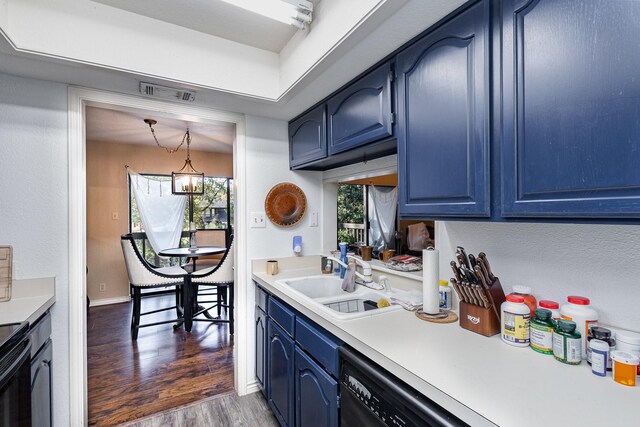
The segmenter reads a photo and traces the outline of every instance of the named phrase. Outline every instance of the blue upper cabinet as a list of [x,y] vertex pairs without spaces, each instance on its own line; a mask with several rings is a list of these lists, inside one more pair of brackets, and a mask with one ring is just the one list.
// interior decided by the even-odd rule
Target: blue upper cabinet
[[561,1],[555,0],[521,1],[505,0],[503,8],[503,87],[502,215],[506,217],[640,218],[640,49],[638,43],[638,24],[640,20],[640,1],[604,0]]
[[479,2],[436,29],[399,54],[396,61],[398,93],[398,149],[399,211],[402,216],[439,217],[485,217],[490,215],[489,136],[489,54],[488,41],[489,19],[489,2]]
[[292,169],[327,157],[327,147],[325,108],[324,104],[313,109],[303,116],[294,121],[289,124],[289,142],[290,166]]
[[328,101],[327,108],[329,156],[382,139],[393,136],[392,95],[392,77],[391,64],[387,62],[337,94]]

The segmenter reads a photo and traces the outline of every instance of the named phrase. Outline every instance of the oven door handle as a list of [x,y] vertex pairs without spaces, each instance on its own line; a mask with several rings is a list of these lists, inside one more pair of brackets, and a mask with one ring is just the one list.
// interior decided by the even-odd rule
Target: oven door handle
[[29,359],[31,350],[31,344],[27,338],[17,345],[16,348],[8,354],[9,360],[6,362],[10,363],[9,367],[4,371],[0,373],[0,389],[7,383],[8,383],[15,374],[18,371],[25,361]]

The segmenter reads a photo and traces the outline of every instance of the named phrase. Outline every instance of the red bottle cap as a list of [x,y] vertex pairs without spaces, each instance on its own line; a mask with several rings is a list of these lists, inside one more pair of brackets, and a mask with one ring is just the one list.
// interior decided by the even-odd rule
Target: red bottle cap
[[506,296],[506,300],[510,302],[517,303],[524,303],[525,299],[524,297],[520,295],[510,294]]
[[571,303],[579,305],[588,305],[590,304],[590,300],[588,298],[580,296],[568,296],[567,299],[569,303]]
[[539,306],[543,308],[550,309],[557,309],[559,308],[559,304],[557,302],[548,300],[543,300],[539,301]]

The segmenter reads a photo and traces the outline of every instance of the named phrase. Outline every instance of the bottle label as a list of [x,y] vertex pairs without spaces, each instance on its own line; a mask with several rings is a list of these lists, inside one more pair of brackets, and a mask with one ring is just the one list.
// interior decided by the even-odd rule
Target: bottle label
[[556,359],[564,363],[573,364],[580,364],[582,357],[582,338],[572,338],[560,334],[554,333],[553,336],[553,353]]
[[553,334],[553,328],[548,326],[531,323],[530,336],[530,344],[532,348],[536,351],[546,354],[553,354],[553,342],[552,338]]
[[451,299],[450,297],[451,293],[440,289],[439,294],[439,308],[448,309],[452,308],[451,307]]
[[526,344],[530,342],[529,323],[530,314],[520,314],[503,311],[503,318],[502,335],[504,340],[510,342],[520,344]]
[[592,373],[602,377],[606,376],[607,370],[607,361],[609,353],[608,351],[604,351],[592,349],[591,351]]

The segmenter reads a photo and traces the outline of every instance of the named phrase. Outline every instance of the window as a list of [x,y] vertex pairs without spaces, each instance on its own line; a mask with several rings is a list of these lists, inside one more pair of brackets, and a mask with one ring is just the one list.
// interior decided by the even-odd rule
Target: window
[[337,232],[338,236],[338,242],[346,242],[350,244],[367,244],[367,218],[365,214],[366,210],[366,186],[362,185],[346,184],[338,184],[338,228]]
[[[191,207],[189,203],[186,203],[181,246],[188,246],[189,219],[193,218],[197,230],[225,230],[230,232],[233,221],[233,198],[231,193],[232,183],[232,178],[206,176],[204,194],[193,196],[193,217],[190,211]],[[149,243],[141,223],[139,210],[133,193],[129,187],[129,228],[139,249],[147,261],[153,265],[159,265],[159,259]],[[149,174],[141,174],[158,180],[171,180],[171,175]]]

